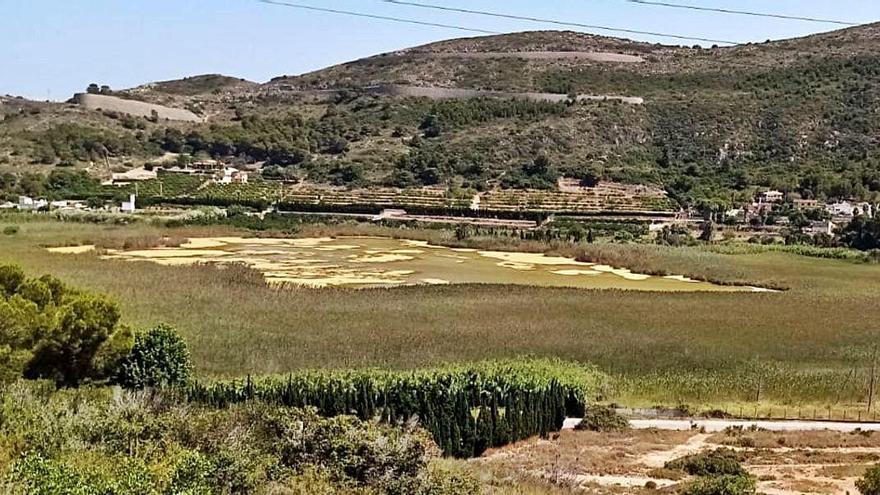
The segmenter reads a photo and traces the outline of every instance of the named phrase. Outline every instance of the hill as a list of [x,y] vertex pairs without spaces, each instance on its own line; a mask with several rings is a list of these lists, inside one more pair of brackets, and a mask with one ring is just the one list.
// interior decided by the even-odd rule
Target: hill
[[164,152],[201,153],[263,163],[266,175],[340,185],[378,185],[411,186],[445,184],[474,188],[553,188],[559,175],[662,186],[683,203],[725,205],[749,196],[758,188],[777,188],[811,197],[876,198],[880,189],[880,54],[880,25],[875,24],[790,40],[737,46],[708,48],[669,46],[570,32],[545,31],[452,40],[379,55],[299,76],[281,76],[261,85],[215,74],[152,84],[113,94],[190,111],[207,118],[209,123],[131,122],[92,114],[79,120],[78,110],[59,105],[44,110],[41,117],[0,107],[9,116],[0,126],[0,141],[13,151],[0,161],[19,166],[31,161],[53,163],[89,159],[90,150],[64,157],[66,149],[90,148],[66,143],[71,132],[58,139],[53,123],[88,128],[84,132],[132,142],[110,153],[123,162],[145,161]]

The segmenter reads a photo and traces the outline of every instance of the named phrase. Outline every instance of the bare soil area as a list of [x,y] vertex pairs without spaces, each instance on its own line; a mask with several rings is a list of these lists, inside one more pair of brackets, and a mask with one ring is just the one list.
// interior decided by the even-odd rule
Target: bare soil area
[[[715,449],[737,435],[715,434],[692,431],[634,430],[618,433],[602,433],[567,430],[549,439],[534,439],[490,452],[472,463],[490,471],[496,476],[514,476],[516,472],[533,480],[577,493],[585,492],[603,494],[638,493],[651,481],[659,488],[675,489],[690,481],[683,473],[663,468],[667,462],[683,456]],[[756,442],[752,447],[733,446],[743,457],[743,465],[758,481],[758,492],[770,495],[824,494],[840,495],[856,493],[855,482],[869,466],[880,460],[880,441],[869,434],[826,431],[788,432],[753,431],[747,434]]]

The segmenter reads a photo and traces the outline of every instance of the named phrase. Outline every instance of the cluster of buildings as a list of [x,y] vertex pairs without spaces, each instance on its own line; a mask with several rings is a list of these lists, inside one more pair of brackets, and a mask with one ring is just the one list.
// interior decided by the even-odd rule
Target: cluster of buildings
[[113,173],[110,179],[103,184],[106,185],[123,186],[136,182],[156,179],[160,173],[165,174],[173,174],[195,176],[201,176],[225,184],[247,184],[249,176],[248,172],[227,166],[218,161],[206,160],[186,165],[158,166],[138,168],[119,173]]
[[35,199],[28,196],[19,196],[17,203],[9,202],[0,203],[0,210],[9,210],[16,209],[22,211],[35,211],[47,209],[76,210],[83,210],[87,209],[86,203],[83,201],[68,200],[50,201],[43,199]]
[[[48,210],[73,211],[92,211],[97,209],[88,206],[87,202],[78,200],[67,200],[49,201],[45,199],[37,199],[27,196],[19,196],[17,203],[9,202],[0,203],[0,210],[15,210],[29,212],[34,212]],[[132,193],[127,201],[122,201],[117,211],[125,213],[134,213],[136,210],[136,196]]]
[[[814,221],[804,230],[810,234],[825,234],[832,235],[837,226],[849,223],[854,217],[862,215],[873,216],[876,211],[876,207],[870,203],[850,201],[821,202],[814,199],[808,199],[794,198],[787,202],[796,210],[805,211],[823,210],[827,219]],[[780,206],[786,202],[785,194],[781,191],[772,190],[759,193],[754,201],[745,207],[728,210],[726,216],[743,223],[750,223],[755,220],[762,220],[768,217]],[[788,217],[781,217],[776,220],[783,225],[788,222]]]

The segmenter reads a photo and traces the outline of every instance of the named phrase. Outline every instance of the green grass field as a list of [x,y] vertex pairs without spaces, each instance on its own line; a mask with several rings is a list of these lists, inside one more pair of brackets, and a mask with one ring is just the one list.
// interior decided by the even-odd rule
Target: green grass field
[[[676,249],[642,245],[583,246],[586,255],[642,272],[676,273],[723,281],[739,281],[790,289],[781,293],[701,293],[683,294],[472,285],[359,290],[331,289],[271,289],[249,270],[222,270],[210,267],[170,267],[123,261],[102,261],[94,255],[53,255],[40,246],[128,240],[136,245],[163,234],[179,237],[231,233],[227,227],[164,229],[146,226],[108,226],[41,221],[19,222],[20,230],[16,235],[0,235],[0,263],[19,263],[31,274],[50,272],[70,283],[112,295],[121,303],[125,320],[138,328],[162,322],[176,324],[188,339],[201,375],[230,376],[281,372],[303,368],[379,367],[404,368],[520,355],[551,356],[593,363],[618,378],[609,399],[632,405],[723,404],[759,400],[782,404],[854,404],[865,400],[871,346],[880,339],[880,265],[820,259],[779,252],[729,255],[696,248]],[[415,237],[448,236],[443,233],[397,232]],[[304,237],[333,231],[316,227],[302,231]],[[355,227],[337,230],[349,234],[361,232]],[[0,231],[9,224],[0,219]]]

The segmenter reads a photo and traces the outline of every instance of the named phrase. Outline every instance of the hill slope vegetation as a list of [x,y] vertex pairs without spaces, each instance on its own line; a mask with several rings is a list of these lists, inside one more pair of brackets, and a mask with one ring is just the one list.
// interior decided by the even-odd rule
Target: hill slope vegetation
[[[552,188],[558,175],[660,185],[683,203],[726,204],[749,196],[758,188],[778,188],[815,198],[848,197],[875,199],[880,191],[880,84],[879,25],[869,25],[798,39],[721,48],[674,47],[568,32],[544,31],[446,41],[360,60],[300,76],[282,76],[262,85],[215,75],[158,83],[112,94],[189,110],[208,119],[207,124],[181,123],[91,111],[65,104],[41,104],[6,98],[0,104],[0,142],[8,153],[0,155],[0,166],[71,164],[102,160],[116,167],[151,161],[165,152],[209,155],[264,165],[272,177],[347,185],[446,185],[486,189],[494,186]],[[389,86],[478,90],[644,98],[643,106],[602,99],[562,103],[481,97],[454,99],[414,98],[405,91],[380,91]]]

